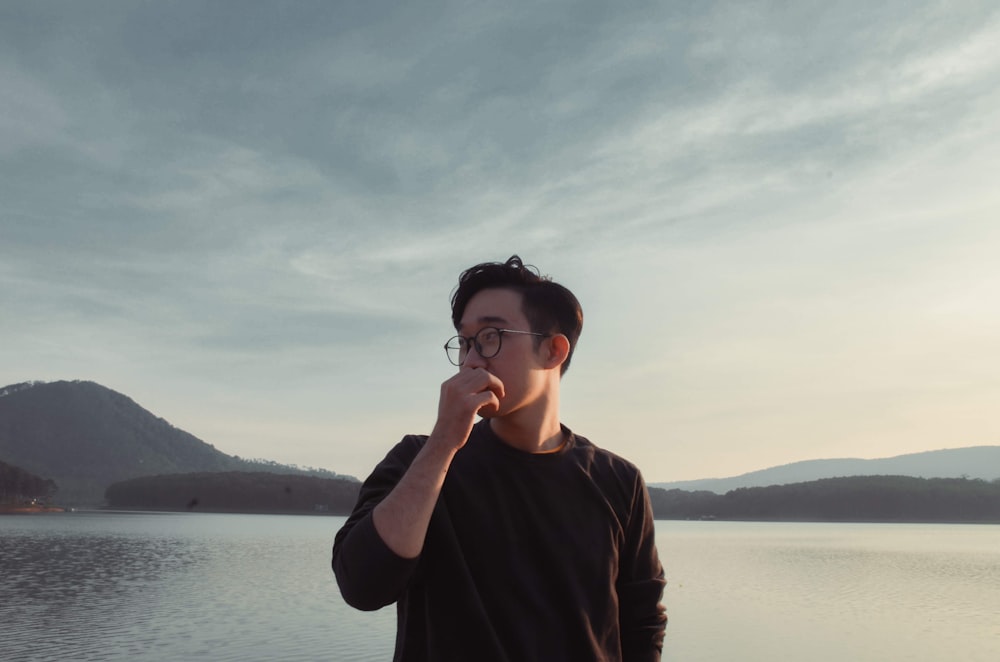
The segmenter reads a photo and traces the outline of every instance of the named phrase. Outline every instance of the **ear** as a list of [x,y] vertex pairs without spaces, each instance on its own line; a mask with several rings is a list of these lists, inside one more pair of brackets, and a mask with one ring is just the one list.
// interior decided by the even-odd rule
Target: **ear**
[[570,344],[568,338],[562,334],[555,334],[548,338],[543,348],[545,351],[545,367],[549,369],[558,369],[566,360],[569,354],[570,348]]

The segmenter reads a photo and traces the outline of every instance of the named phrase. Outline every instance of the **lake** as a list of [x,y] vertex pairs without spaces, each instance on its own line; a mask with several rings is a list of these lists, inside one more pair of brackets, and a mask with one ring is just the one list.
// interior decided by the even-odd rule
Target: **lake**
[[[329,566],[330,548],[341,517],[84,512],[47,515],[0,517],[0,658],[7,662],[54,660],[187,660],[390,661],[396,620],[393,607],[372,613],[356,612],[341,601]],[[794,660],[871,662],[888,660],[994,662],[1000,650],[1000,525],[757,523],[657,521],[657,539],[669,582],[665,598],[670,618],[664,659],[673,662]]]

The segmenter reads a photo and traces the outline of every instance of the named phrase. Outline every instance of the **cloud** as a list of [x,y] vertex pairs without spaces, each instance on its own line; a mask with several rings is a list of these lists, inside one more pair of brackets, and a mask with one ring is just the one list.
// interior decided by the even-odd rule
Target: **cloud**
[[[16,380],[76,377],[108,382],[185,428],[186,416],[221,448],[249,456],[269,456],[266,433],[295,417],[300,456],[281,459],[361,474],[365,467],[336,464],[377,459],[389,439],[429,424],[439,382],[450,370],[439,347],[449,332],[448,295],[463,267],[516,253],[575,289],[584,303],[588,325],[566,384],[566,415],[579,430],[635,459],[653,479],[685,478],[711,454],[748,470],[787,460],[794,443],[816,427],[813,456],[841,454],[881,436],[887,454],[932,447],[947,412],[964,412],[971,422],[990,387],[981,370],[997,353],[989,291],[997,283],[994,174],[1000,168],[996,43],[1000,16],[991,3],[705,4],[605,8],[584,3],[510,4],[297,3],[284,5],[55,2],[17,5],[0,29],[0,167],[0,308],[0,361]],[[969,426],[967,435],[988,444],[993,428]],[[671,444],[645,438],[665,424]]]

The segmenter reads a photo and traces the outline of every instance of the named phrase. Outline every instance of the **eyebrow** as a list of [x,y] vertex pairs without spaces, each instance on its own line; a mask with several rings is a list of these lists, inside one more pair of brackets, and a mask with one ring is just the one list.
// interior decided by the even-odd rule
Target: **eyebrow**
[[[508,324],[508,319],[498,316],[492,316],[488,315],[486,316],[482,316],[475,320],[475,324]],[[463,324],[458,327],[458,330],[462,330],[465,325]]]

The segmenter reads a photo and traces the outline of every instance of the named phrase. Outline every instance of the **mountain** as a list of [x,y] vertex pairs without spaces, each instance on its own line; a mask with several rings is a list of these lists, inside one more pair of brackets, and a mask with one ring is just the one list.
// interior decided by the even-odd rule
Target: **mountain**
[[31,382],[11,385],[0,389],[0,460],[56,482],[59,488],[53,500],[63,505],[98,505],[103,503],[105,490],[112,483],[143,476],[182,473],[245,471],[316,475],[335,479],[337,474],[320,470],[305,470],[280,464],[247,460],[225,454],[209,444],[157,417],[126,396],[93,382],[81,381],[60,381],[51,383]]
[[709,491],[721,494],[740,488],[790,484],[829,478],[857,476],[895,475],[922,478],[968,478],[988,480],[1000,479],[1000,446],[977,446],[964,448],[936,450],[878,459],[826,459],[802,461],[752,472],[729,478],[718,478],[650,484],[654,487],[692,491]]

